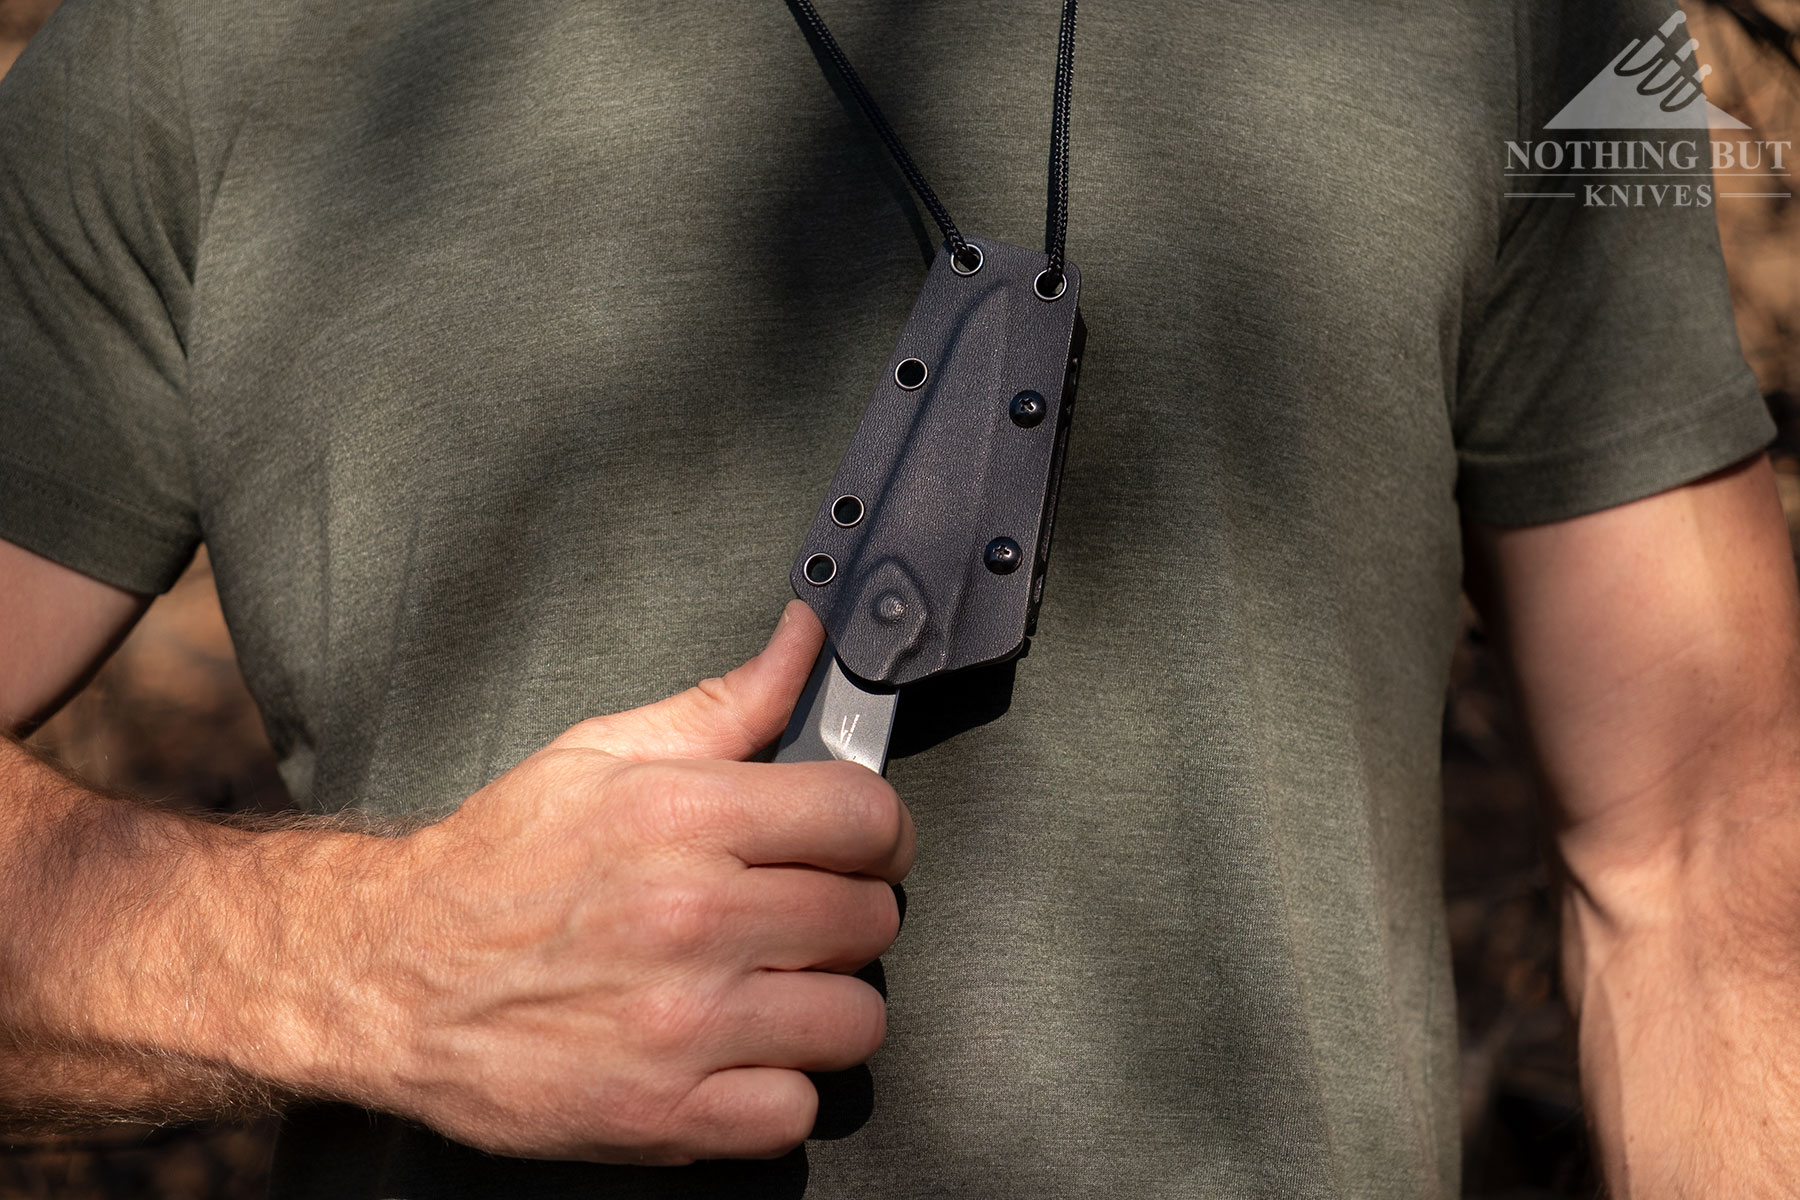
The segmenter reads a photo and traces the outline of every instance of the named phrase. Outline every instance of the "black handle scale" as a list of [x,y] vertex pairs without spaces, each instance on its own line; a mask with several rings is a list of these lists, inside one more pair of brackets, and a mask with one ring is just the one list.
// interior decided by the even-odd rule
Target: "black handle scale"
[[[981,267],[967,276],[954,268],[950,248],[941,249],[790,575],[795,592],[820,615],[843,669],[865,683],[896,686],[1018,655],[1036,624],[1085,332],[1077,307],[1081,274],[1065,262],[1060,292],[1045,300],[1035,290],[1046,270],[1045,253],[971,237],[983,255]],[[1056,291],[1054,276],[1042,279],[1047,291]]]

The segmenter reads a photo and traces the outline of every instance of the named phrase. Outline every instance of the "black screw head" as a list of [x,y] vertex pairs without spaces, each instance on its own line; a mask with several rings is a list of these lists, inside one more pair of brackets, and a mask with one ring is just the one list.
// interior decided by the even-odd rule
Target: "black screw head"
[[907,615],[908,606],[904,598],[894,591],[885,591],[878,596],[874,604],[874,616],[885,623],[896,623]]
[[1012,398],[1009,407],[1009,413],[1014,423],[1023,428],[1030,428],[1039,424],[1047,413],[1047,403],[1041,394],[1032,390],[1022,390]]
[[1008,537],[1001,536],[995,538],[988,543],[984,551],[984,563],[991,572],[1000,575],[1007,575],[1016,570],[1023,560],[1022,552],[1017,542]]

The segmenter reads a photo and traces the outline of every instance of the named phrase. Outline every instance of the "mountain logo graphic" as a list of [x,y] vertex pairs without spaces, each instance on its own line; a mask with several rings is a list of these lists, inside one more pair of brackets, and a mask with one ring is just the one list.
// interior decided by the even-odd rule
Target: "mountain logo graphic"
[[1547,129],[1676,128],[1720,127],[1746,130],[1748,126],[1705,100],[1701,84],[1711,71],[1711,66],[1698,66],[1693,57],[1698,41],[1685,37],[1685,14],[1678,10],[1665,21],[1655,37],[1635,40],[1624,48],[1607,67],[1546,124]]

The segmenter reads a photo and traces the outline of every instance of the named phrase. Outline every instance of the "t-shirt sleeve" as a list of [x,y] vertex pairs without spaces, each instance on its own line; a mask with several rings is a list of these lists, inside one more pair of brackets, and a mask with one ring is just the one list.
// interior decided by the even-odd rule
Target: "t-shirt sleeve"
[[[1506,192],[1575,193],[1571,196],[1506,199],[1493,277],[1466,325],[1455,410],[1459,500],[1467,516],[1503,527],[1555,521],[1610,507],[1681,485],[1754,454],[1768,443],[1775,430],[1738,346],[1713,210],[1700,199],[1707,178],[1513,178],[1502,181]],[[1559,137],[1543,127],[1634,39],[1654,37],[1669,9],[1630,0],[1520,5],[1518,143]],[[1565,130],[1564,139],[1692,143],[1702,171],[1708,163],[1705,128]],[[1609,185],[1624,184],[1633,201],[1637,184],[1662,186],[1662,193],[1641,192],[1644,203],[1618,206]],[[1601,203],[1589,203],[1589,183],[1602,185]]]
[[70,0],[48,23],[0,85],[0,537],[104,581],[138,592],[166,591],[193,553],[200,536],[190,471],[185,347],[197,226],[195,172],[175,46],[157,0]]

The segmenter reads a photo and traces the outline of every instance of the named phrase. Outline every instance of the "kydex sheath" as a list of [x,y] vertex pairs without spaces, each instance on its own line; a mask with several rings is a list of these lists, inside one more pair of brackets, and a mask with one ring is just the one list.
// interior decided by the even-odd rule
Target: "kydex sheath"
[[1064,456],[1086,330],[1079,311],[1080,272],[1063,257],[1067,222],[1068,120],[1077,0],[1063,0],[1053,104],[1047,228],[1043,252],[961,234],[808,0],[788,3],[838,72],[945,239],[797,558],[791,577],[795,592],[822,620],[829,636],[777,750],[776,761],[852,760],[883,771],[902,688],[968,668],[1007,661],[1024,652],[1041,603]]

